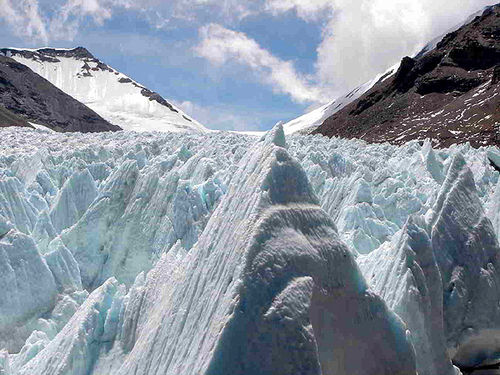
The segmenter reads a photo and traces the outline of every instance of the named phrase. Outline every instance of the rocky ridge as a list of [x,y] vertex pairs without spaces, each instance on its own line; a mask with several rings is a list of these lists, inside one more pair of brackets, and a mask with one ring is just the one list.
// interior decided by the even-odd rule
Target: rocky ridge
[[458,143],[469,142],[475,147],[487,145],[498,145],[500,141],[499,125],[500,119],[500,4],[486,9],[482,15],[476,17],[469,23],[457,30],[448,34],[431,50],[425,50],[413,58],[404,57],[396,74],[375,84],[369,91],[324,121],[313,133],[348,138],[358,138],[371,142],[389,142],[395,144],[402,144],[411,140],[431,139],[435,147],[446,147]]

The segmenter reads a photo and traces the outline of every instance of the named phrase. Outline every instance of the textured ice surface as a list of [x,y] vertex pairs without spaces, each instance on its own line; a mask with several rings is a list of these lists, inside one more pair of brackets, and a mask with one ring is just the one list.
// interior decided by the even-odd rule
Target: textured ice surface
[[366,256],[358,257],[358,262],[363,273],[375,292],[384,298],[389,307],[399,315],[407,324],[410,330],[417,355],[417,366],[419,374],[455,374],[446,348],[443,327],[443,318],[442,297],[443,289],[439,271],[433,254],[431,241],[425,229],[426,225],[421,218],[410,217],[403,229],[394,236],[392,241],[384,244],[378,249]]
[[[20,281],[0,290],[0,339],[0,346],[10,350],[0,360],[15,374],[139,374],[292,373],[342,373],[359,374],[414,373],[413,352],[406,344],[407,336],[415,350],[416,367],[420,374],[453,374],[452,362],[465,367],[499,360],[498,264],[499,176],[487,157],[499,149],[473,149],[466,145],[438,151],[414,141],[401,147],[319,137],[285,136],[278,131],[264,139],[232,133],[186,134],[139,133],[63,134],[27,129],[6,129],[0,138],[0,273]],[[338,340],[350,340],[357,350],[344,351]],[[22,250],[23,262],[16,262]]]
[[[171,134],[160,135],[107,134],[98,139],[80,134],[47,136],[51,133],[40,131],[31,133],[2,132],[0,159],[0,277],[4,286],[0,292],[0,346],[17,353],[30,333],[48,325],[57,332],[61,318],[55,325],[53,315],[62,300],[67,312],[74,308],[62,326],[82,302],[80,293],[84,287],[90,292],[112,276],[126,285],[131,285],[138,273],[149,270],[159,257],[178,241],[187,250],[193,246],[225,189],[228,179],[252,138],[247,139],[237,135],[229,135],[220,142],[216,137],[203,139],[194,135],[181,137]],[[42,317],[49,323],[39,322]]]
[[52,309],[56,301],[57,291],[54,277],[47,263],[39,253],[35,243],[32,238],[12,228],[8,233],[3,235],[0,241],[0,280],[2,287],[0,302],[0,345],[5,346],[10,349],[19,347],[18,335],[23,335],[24,323],[34,316],[39,316]]
[[[440,269],[444,292],[443,298],[445,330],[449,346],[457,364],[465,366],[472,366],[498,355],[498,337],[500,333],[500,276],[497,270],[500,266],[500,249],[491,221],[486,217],[477,193],[473,175],[460,153],[454,156],[448,169],[448,173],[437,200],[431,221],[432,244],[437,262]],[[482,345],[486,347],[478,353],[476,349]]]

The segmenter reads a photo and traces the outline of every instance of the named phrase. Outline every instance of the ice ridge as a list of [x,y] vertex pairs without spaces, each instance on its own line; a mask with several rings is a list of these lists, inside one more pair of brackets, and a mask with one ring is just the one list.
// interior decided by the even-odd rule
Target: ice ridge
[[[0,140],[0,277],[5,278],[0,294],[0,348],[0,371],[16,374],[179,374],[262,373],[455,374],[457,366],[467,369],[498,361],[498,264],[499,173],[490,162],[494,147],[475,149],[465,145],[434,151],[429,143],[412,142],[400,147],[317,136],[285,136],[280,124],[262,139],[231,133],[186,134],[158,133],[53,134],[42,130],[5,129]],[[357,349],[345,350],[338,342],[348,342]]]

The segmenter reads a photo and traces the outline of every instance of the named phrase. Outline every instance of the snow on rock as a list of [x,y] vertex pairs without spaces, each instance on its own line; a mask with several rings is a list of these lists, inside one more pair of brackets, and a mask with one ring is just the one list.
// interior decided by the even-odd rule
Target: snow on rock
[[8,56],[25,65],[63,91],[89,107],[110,122],[126,130],[141,131],[168,131],[181,132],[192,131],[203,132],[207,129],[156,93],[151,91],[142,85],[98,60],[82,47],[72,49],[61,49],[45,48],[34,50],[7,48],[1,49],[0,53]]
[[316,109],[286,123],[283,126],[285,134],[290,134],[298,132],[310,132],[321,125],[325,120],[361,96],[372,88],[378,82],[389,77],[397,71],[399,64],[397,64],[385,72],[376,76],[371,80],[364,83],[347,93]]
[[[296,132],[305,133],[311,132],[322,124],[327,119],[360,97],[374,87],[378,83],[387,79],[397,72],[400,62],[393,66],[383,73],[379,74],[372,79],[357,87],[348,93],[337,98],[307,113],[284,124],[284,129],[286,134],[291,134]],[[415,56],[420,57],[433,50],[437,45],[447,34],[452,32],[473,21],[475,17],[482,15],[485,10],[490,7],[485,7],[468,17],[460,23],[451,28],[445,33],[433,39],[424,46]]]
[[[29,129],[3,129],[0,139],[0,243],[7,248],[14,235],[30,244],[29,264],[41,264],[51,285],[40,308],[31,308],[36,298],[14,307],[23,330],[9,333],[10,343],[0,343],[11,352],[5,357],[11,373],[88,374],[221,373],[221,362],[233,373],[271,372],[338,373],[385,373],[383,361],[396,366],[387,371],[423,374],[450,374],[454,371],[450,361],[465,368],[496,361],[499,320],[497,279],[499,172],[489,161],[495,147],[477,149],[464,145],[434,151],[429,143],[412,142],[399,147],[386,144],[369,145],[362,141],[295,135],[285,138],[279,127],[261,141],[256,137],[230,133],[139,133],[65,134]],[[7,291],[20,298],[41,285],[40,276],[30,271],[21,284],[0,289],[0,306]],[[342,340],[352,337],[359,350],[347,352],[333,343],[334,333]]]

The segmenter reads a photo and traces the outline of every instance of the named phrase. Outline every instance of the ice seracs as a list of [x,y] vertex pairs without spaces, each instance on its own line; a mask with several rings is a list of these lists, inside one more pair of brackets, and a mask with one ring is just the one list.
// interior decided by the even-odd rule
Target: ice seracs
[[500,251],[491,221],[485,216],[473,176],[462,154],[458,152],[447,161],[447,174],[432,208],[425,216],[411,216],[403,228],[388,242],[369,254],[358,258],[361,269],[372,287],[408,325],[417,354],[417,366],[419,374],[430,374],[455,373],[451,363],[465,369],[497,363],[499,346],[497,340],[500,312],[498,305],[500,291],[497,268]]
[[201,132],[206,131],[205,127],[163,98],[157,93],[150,90],[100,61],[84,48],[80,47],[72,49],[42,48],[33,50],[29,49],[7,48],[0,49],[0,54],[8,56],[25,65],[63,91],[89,107],[111,123],[117,125],[126,130],[143,131],[174,131],[178,132],[193,131]]
[[365,277],[375,292],[384,298],[389,307],[395,312],[406,322],[411,333],[411,338],[415,348],[418,374],[448,374],[452,375],[456,373],[446,348],[443,324],[443,293],[441,277],[434,255],[430,238],[426,230],[427,225],[422,217],[410,216],[404,227],[391,240],[369,254],[358,258],[358,263]]
[[54,277],[47,263],[38,251],[36,244],[32,238],[11,228],[7,233],[1,234],[0,245],[0,279],[3,286],[0,301],[0,346],[14,352],[18,351],[29,334],[28,321],[50,311],[56,303],[57,289]]
[[[407,339],[405,324],[386,307],[381,298],[369,291],[350,252],[340,240],[331,219],[318,205],[302,167],[287,154],[282,128],[278,127],[242,159],[224,197],[210,218],[196,245],[186,253],[177,243],[145,277],[139,274],[127,297],[113,278],[94,291],[61,332],[37,356],[21,368],[20,374],[39,372],[46,374],[103,374],[108,373],[131,374],[196,374],[304,373],[415,374],[414,349]],[[360,354],[367,362],[359,361]]]
[[81,172],[76,172],[67,180],[54,200],[52,209],[50,210],[51,222],[56,232],[59,233],[63,230],[73,225],[86,211],[97,196],[98,192],[93,178],[87,168]]
[[[20,283],[0,289],[0,300],[15,299],[10,310],[9,342],[2,343],[1,365],[14,374],[75,374],[222,373],[285,372],[289,369],[310,373],[385,373],[454,374],[454,364],[464,369],[497,362],[498,299],[496,264],[499,172],[490,162],[494,147],[475,149],[466,144],[436,151],[427,143],[411,142],[403,146],[369,145],[361,141],[309,136],[285,136],[279,126],[263,139],[229,133],[137,133],[65,134],[26,129],[4,129],[0,138],[0,242],[7,275],[19,252],[10,242],[22,237],[30,256],[23,256],[23,269],[44,268],[42,273],[24,272]],[[336,338],[351,339],[357,349],[347,352],[334,345]],[[47,287],[34,299],[22,299],[42,283]]]
[[491,221],[486,217],[478,196],[472,173],[468,167],[462,155],[458,153],[453,158],[449,167],[447,176],[433,210],[432,227],[432,244],[443,283],[443,299],[445,332],[451,354],[457,364],[463,367],[471,367],[498,361],[497,354],[500,348],[497,338],[500,321],[500,277],[497,270],[499,266],[500,248]]

